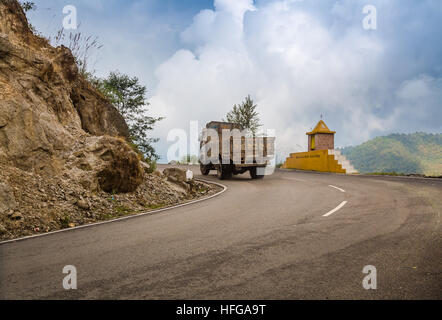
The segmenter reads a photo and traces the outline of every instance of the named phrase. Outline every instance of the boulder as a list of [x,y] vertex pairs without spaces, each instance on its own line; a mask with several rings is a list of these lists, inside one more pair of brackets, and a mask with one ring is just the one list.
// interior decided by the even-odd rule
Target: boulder
[[107,136],[92,136],[86,138],[79,146],[72,151],[66,163],[69,177],[80,182],[83,187],[92,191],[103,190],[107,192],[124,193],[134,191],[143,179],[144,172],[137,155],[127,144],[123,139],[118,139]]
[[88,210],[90,209],[90,205],[89,204],[86,200],[82,199],[81,199],[77,201],[76,204],[80,209],[84,210]]
[[23,215],[19,212],[18,211],[14,212],[8,217],[12,220],[21,220],[23,219]]
[[169,181],[173,180],[175,182],[183,182],[187,181],[186,175],[186,171],[182,169],[178,168],[167,168],[163,170],[163,175],[167,177]]
[[184,170],[179,168],[173,167],[171,168],[167,168],[163,170],[163,175],[166,176],[169,181],[176,182],[188,182],[193,180],[193,172],[189,170]]

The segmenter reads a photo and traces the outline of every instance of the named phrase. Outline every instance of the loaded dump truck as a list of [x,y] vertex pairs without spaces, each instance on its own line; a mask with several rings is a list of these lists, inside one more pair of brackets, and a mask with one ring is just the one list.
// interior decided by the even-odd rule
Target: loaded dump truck
[[200,170],[203,175],[208,175],[211,170],[217,170],[217,177],[222,180],[231,178],[234,175],[241,174],[249,171],[252,179],[259,179],[264,177],[264,172],[266,167],[274,157],[274,137],[256,136],[252,136],[243,130],[241,126],[233,123],[212,121],[207,124],[200,137]]

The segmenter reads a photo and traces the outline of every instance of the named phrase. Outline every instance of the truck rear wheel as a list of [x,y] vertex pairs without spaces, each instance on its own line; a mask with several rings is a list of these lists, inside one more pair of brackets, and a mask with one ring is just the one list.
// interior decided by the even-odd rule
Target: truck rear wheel
[[232,177],[232,173],[231,166],[229,165],[224,165],[220,164],[216,166],[217,170],[217,176],[220,180],[224,180],[229,179]]
[[200,170],[202,175],[207,176],[210,172],[210,165],[206,165],[200,164]]
[[264,178],[264,175],[259,175],[257,171],[257,167],[254,167],[250,168],[250,174],[252,179],[260,179]]

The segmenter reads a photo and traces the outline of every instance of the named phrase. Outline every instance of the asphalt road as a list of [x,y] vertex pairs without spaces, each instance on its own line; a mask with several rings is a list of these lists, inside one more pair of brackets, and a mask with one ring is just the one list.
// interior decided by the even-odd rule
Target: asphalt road
[[[203,202],[151,215],[0,245],[0,299],[17,299],[407,299],[442,299],[442,234],[441,229],[442,181],[437,179],[350,176],[277,170],[275,174],[262,180],[250,180],[247,174],[223,182],[229,189],[221,195]],[[61,271],[65,265],[75,265],[79,282],[77,290],[64,290],[61,283],[66,275]],[[362,271],[365,265],[374,265],[377,271],[377,290],[365,290],[361,282],[366,275]],[[217,181],[213,174],[207,179]]]

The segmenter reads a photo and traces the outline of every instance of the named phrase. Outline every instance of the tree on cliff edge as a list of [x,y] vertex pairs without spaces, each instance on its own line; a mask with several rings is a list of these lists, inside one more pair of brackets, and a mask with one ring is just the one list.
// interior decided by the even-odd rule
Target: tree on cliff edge
[[94,79],[93,83],[113,104],[119,111],[125,119],[128,125],[131,140],[143,154],[146,158],[152,161],[158,160],[159,156],[157,155],[153,145],[159,139],[149,137],[148,132],[153,130],[155,123],[163,119],[162,117],[153,117],[146,115],[149,104],[146,99],[146,87],[139,84],[139,78],[130,76],[115,71],[110,73],[108,77],[104,79]]
[[35,10],[36,8],[36,6],[34,2],[32,1],[19,1],[20,4],[24,12],[27,12],[31,10]]

